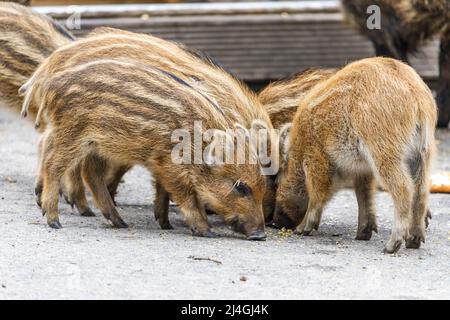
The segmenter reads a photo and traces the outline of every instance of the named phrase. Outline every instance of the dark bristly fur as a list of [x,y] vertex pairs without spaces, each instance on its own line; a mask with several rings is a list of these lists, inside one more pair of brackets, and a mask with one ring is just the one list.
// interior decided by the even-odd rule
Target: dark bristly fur
[[444,31],[441,36],[440,49],[439,61],[440,77],[438,85],[437,94],[437,103],[439,107],[439,111],[438,126],[443,127],[447,127],[450,120],[450,22]]
[[6,0],[3,2],[17,3],[22,5],[27,6],[30,4],[30,0]]
[[[450,102],[448,97],[450,93],[449,68],[448,58],[450,43],[450,38],[448,31],[450,20],[450,1],[446,0],[342,0],[343,9],[347,22],[369,38],[374,45],[377,56],[384,56],[398,59],[407,62],[409,53],[415,53],[423,42],[442,32],[440,51],[440,73],[438,97],[437,101],[439,110],[438,126],[447,127],[450,120]],[[370,30],[366,24],[368,16],[366,9],[372,5],[377,5],[381,12],[381,29]]]

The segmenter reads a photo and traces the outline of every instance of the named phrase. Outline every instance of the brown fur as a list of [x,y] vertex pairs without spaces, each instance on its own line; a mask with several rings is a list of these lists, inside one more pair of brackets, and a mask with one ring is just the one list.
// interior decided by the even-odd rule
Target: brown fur
[[[74,38],[71,34],[55,21],[44,15],[35,12],[28,8],[17,4],[11,3],[0,2],[0,104],[20,113],[23,99],[19,94],[19,87],[24,84],[42,62],[54,51],[58,48],[71,42]],[[77,205],[82,215],[89,216],[94,214],[90,210],[84,197],[76,201]],[[71,182],[71,177],[65,177],[62,186],[62,191],[67,195],[68,192],[76,192],[71,190],[71,186],[76,184]],[[34,120],[37,112],[37,107],[32,103],[29,108],[29,112]],[[41,126],[42,131],[45,127],[44,122]],[[66,195],[66,199],[70,202],[70,197]]]
[[[98,176],[95,172],[104,172],[108,165],[121,166],[143,165],[151,171],[156,181],[157,191],[163,191],[155,202],[155,216],[162,220],[160,224],[166,224],[168,195],[177,203],[194,233],[200,235],[211,235],[204,212],[206,208],[212,209],[250,238],[262,238],[264,219],[262,212],[262,200],[266,185],[265,177],[261,176],[259,165],[227,165],[210,167],[205,165],[176,165],[171,163],[170,154],[173,145],[170,141],[170,135],[173,130],[180,128],[192,129],[193,120],[202,120],[205,127],[220,129],[233,128],[235,122],[248,128],[253,120],[260,119],[271,127],[269,118],[257,99],[248,89],[220,68],[190,53],[176,44],[153,37],[109,29],[56,51],[39,69],[25,86],[29,102],[36,101],[41,106],[37,122],[43,120],[52,124],[47,134],[41,173],[43,186],[42,204],[50,225],[59,227],[54,188],[57,179],[66,171],[74,170],[84,161],[83,174],[102,213],[117,226],[125,226],[117,212],[104,184],[103,176]],[[237,181],[247,184],[253,192],[250,196],[240,196],[233,186],[240,185]]]
[[[446,0],[342,0],[342,4],[346,21],[361,33],[369,38],[375,47],[376,55],[394,58],[408,62],[408,53],[415,53],[423,42],[430,39],[437,34],[442,33],[440,55],[440,73],[438,97],[439,116],[438,126],[447,127],[450,120],[450,102],[447,98],[450,94],[450,82],[448,76],[449,65],[448,60],[444,58],[449,56],[450,37],[446,36],[444,30],[448,32],[450,17],[450,1]],[[369,15],[365,12],[370,5],[376,5],[380,7],[381,15],[381,29],[369,30],[365,24]]]
[[[22,84],[26,82],[39,65],[48,55],[59,47],[70,42],[74,38],[68,32],[53,20],[48,17],[35,12],[23,6],[13,3],[0,2],[0,103],[19,112],[22,105],[22,99],[17,92]],[[31,114],[36,114],[36,109],[32,105],[30,109]]]
[[[271,83],[258,94],[258,98],[268,113],[270,117],[273,127],[282,130],[289,123],[291,123],[298,107],[305,97],[314,86],[332,76],[338,69],[307,69],[288,78]],[[264,208],[266,220],[269,224],[273,217],[273,213],[275,208],[276,186],[276,176],[272,176],[268,181],[268,186],[264,201]]]
[[429,89],[412,68],[396,60],[385,58],[369,58],[348,65],[326,81],[318,85],[307,95],[297,111],[289,137],[290,141],[288,164],[281,175],[277,196],[276,222],[289,220],[298,225],[296,231],[305,235],[318,228],[323,208],[338,187],[347,180],[354,180],[359,208],[359,225],[357,239],[370,239],[373,230],[377,231],[374,203],[375,180],[379,180],[393,197],[395,207],[394,224],[391,237],[386,246],[386,252],[398,251],[403,239],[407,240],[407,247],[418,248],[425,237],[425,221],[429,185],[430,163],[434,148],[434,129],[437,115],[434,99]]
[[269,114],[274,128],[280,128],[284,125],[292,122],[295,113],[298,107],[305,97],[314,86],[332,76],[338,69],[308,69],[303,72],[294,75],[286,79],[284,79],[271,83],[258,94],[259,99]]
[[[248,128],[253,120],[261,118],[261,113],[265,113],[261,105],[247,87],[216,65],[209,59],[189,51],[184,47],[178,44],[147,35],[134,33],[110,28],[97,28],[88,37],[55,53],[58,57],[58,63],[48,67],[54,73],[66,66],[72,64],[86,62],[96,58],[109,57],[132,57],[144,63],[149,62],[170,72],[211,98],[217,104],[223,106],[231,104],[237,108],[224,108],[224,112],[229,116],[244,123]],[[81,169],[79,167],[75,172],[75,176],[71,179],[66,179],[64,184],[68,186],[69,201],[75,203],[80,212],[91,211],[86,209],[85,200],[81,179],[73,179]],[[106,165],[106,172],[108,188],[113,199],[119,182],[124,174],[129,170],[130,166],[124,166],[108,161]],[[163,228],[171,228],[168,224],[159,221]],[[165,216],[161,212],[158,217]],[[161,218],[163,222],[168,218]],[[83,54],[89,51],[89,55]],[[160,202],[156,198],[155,203]]]
[[[258,97],[268,112],[274,127],[280,129],[292,122],[295,114],[299,106],[310,91],[318,84],[328,79],[338,71],[338,69],[308,69],[303,72],[294,75],[288,78],[277,81],[270,84],[259,93]],[[276,189],[276,177],[273,177],[267,192],[264,204],[266,220],[271,221],[275,207]],[[294,228],[295,226],[292,221],[283,217],[277,217],[284,220],[279,224],[287,228]],[[354,182],[352,181],[344,186],[352,189],[354,186]],[[428,226],[428,218],[432,213],[428,213],[426,221],[425,221]],[[368,234],[365,236],[359,236],[359,238],[364,240]],[[280,150],[282,155],[288,151]],[[279,227],[279,226],[272,224],[273,227]]]

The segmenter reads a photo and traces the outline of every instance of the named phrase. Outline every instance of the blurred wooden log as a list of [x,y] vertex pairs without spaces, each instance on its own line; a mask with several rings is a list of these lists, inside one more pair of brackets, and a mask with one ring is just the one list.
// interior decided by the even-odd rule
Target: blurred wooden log
[[115,4],[138,3],[174,3],[184,1],[182,0],[23,0],[31,3],[32,6],[38,6],[61,5],[83,5],[104,4]]
[[29,3],[32,1],[28,0],[1,0],[4,2],[12,2],[27,6],[31,4]]
[[[149,33],[167,39],[181,42],[195,49],[205,51],[241,79],[248,81],[255,82],[281,78],[309,67],[338,67],[355,60],[374,55],[371,43],[354,31],[343,24],[338,1],[275,1],[277,2],[229,3],[161,4],[111,5],[79,6],[81,18],[81,30],[71,30],[78,36],[84,35],[97,26],[109,26],[138,32]],[[431,41],[411,60],[413,65],[424,78],[433,81],[438,75],[437,59],[438,55],[438,41]],[[70,13],[67,7],[36,7],[38,11],[49,14],[64,23]]]

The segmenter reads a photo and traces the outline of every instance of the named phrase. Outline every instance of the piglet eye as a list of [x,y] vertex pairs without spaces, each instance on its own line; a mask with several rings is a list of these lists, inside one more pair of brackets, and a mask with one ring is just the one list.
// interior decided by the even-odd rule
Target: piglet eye
[[234,190],[242,196],[247,196],[251,194],[251,190],[249,186],[246,184],[242,182],[238,181],[234,186]]

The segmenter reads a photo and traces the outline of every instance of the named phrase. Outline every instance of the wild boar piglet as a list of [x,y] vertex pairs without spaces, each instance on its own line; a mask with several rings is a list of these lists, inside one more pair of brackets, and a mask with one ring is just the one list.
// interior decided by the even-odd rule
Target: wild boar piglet
[[[18,91],[20,86],[24,84],[37,68],[39,64],[55,50],[59,47],[70,42],[74,39],[71,34],[55,21],[44,15],[37,13],[26,7],[15,3],[5,2],[0,2],[0,103],[20,113],[22,101]],[[30,108],[30,114],[35,115],[37,111],[33,104]]]
[[[204,130],[212,129],[224,132],[236,125],[216,103],[174,74],[155,66],[131,59],[98,59],[63,68],[53,74],[44,68],[38,70],[28,84],[28,89],[25,101],[35,101],[40,106],[37,121],[44,117],[49,125],[45,133],[46,141],[41,165],[42,209],[51,227],[61,228],[58,216],[58,191],[59,181],[63,174],[78,166],[82,160],[87,164],[83,167],[84,178],[93,193],[95,202],[103,214],[116,226],[126,226],[117,211],[106,187],[104,176],[105,163],[111,162],[123,166],[141,165],[148,169],[157,182],[158,192],[172,199],[179,207],[194,235],[205,236],[214,236],[207,222],[206,209],[211,209],[223,217],[224,221],[243,233],[251,240],[265,240],[263,207],[262,206],[266,183],[259,163],[221,163],[215,160],[215,154],[205,152],[205,162],[187,164],[174,161],[173,150],[179,141],[173,141],[173,132],[183,129],[187,136],[194,137],[195,123],[201,123]],[[195,152],[195,138],[183,152]]]
[[429,89],[413,69],[400,61],[387,58],[369,58],[349,64],[326,81],[318,85],[307,95],[297,111],[288,137],[289,143],[287,163],[279,175],[279,186],[277,192],[277,204],[274,220],[280,226],[297,226],[296,233],[307,235],[318,229],[323,209],[335,191],[348,180],[353,181],[359,207],[357,239],[370,239],[372,232],[377,230],[374,202],[375,187],[377,179],[391,195],[394,202],[394,221],[391,236],[385,247],[385,252],[396,252],[405,239],[407,248],[419,248],[425,237],[425,220],[429,190],[430,165],[435,147],[434,132],[437,115],[435,102]]
[[[278,133],[281,137],[285,135],[285,130],[288,129],[299,106],[305,97],[312,89],[316,85],[327,79],[336,73],[337,69],[319,69],[311,68],[281,80],[271,83],[260,92],[258,94],[258,98],[262,105],[269,115],[273,127],[280,130]],[[273,174],[268,181],[268,186],[264,202],[264,209],[267,224],[273,227],[277,227],[272,222],[275,205],[277,182],[277,174]],[[279,154],[284,153],[280,149]]]
[[[220,107],[230,123],[238,123],[247,128],[252,127],[254,121],[262,120],[268,129],[272,128],[269,117],[254,93],[246,86],[216,63],[202,53],[194,52],[180,44],[149,35],[136,33],[110,28],[100,27],[91,32],[88,37],[79,40],[54,52],[51,59],[51,63],[46,63],[43,67],[50,75],[76,65],[100,59],[132,59],[143,64],[150,64],[188,84]],[[114,197],[118,184],[122,177],[130,168],[113,162],[111,158],[106,163],[105,176],[110,194]],[[168,204],[169,198],[160,192],[160,184],[155,180],[156,193],[155,202],[155,215],[163,230],[172,228],[168,219]],[[84,196],[81,179],[76,179],[78,170],[74,170],[72,177],[66,185],[71,186],[68,198],[78,207]]]
[[[288,78],[271,83],[258,94],[258,98],[268,112],[274,127],[280,129],[280,135],[284,138],[298,108],[311,90],[317,85],[327,80],[336,73],[339,69],[316,69],[312,68],[296,74]],[[269,183],[272,186],[268,190],[265,200],[265,210],[266,220],[271,220],[275,206],[276,191],[278,179],[275,175]],[[287,145],[281,145],[280,154],[285,155],[288,150],[286,149]],[[286,220],[283,225],[285,227],[293,228],[296,226]],[[342,187],[353,188],[353,181],[349,181]],[[428,227],[428,221],[431,217],[429,210],[425,222]],[[361,240],[367,240],[368,234],[364,236],[357,236]],[[282,156],[280,160],[285,161],[285,156]],[[274,227],[279,227],[272,223],[270,225]]]

